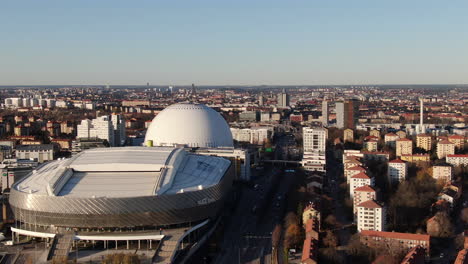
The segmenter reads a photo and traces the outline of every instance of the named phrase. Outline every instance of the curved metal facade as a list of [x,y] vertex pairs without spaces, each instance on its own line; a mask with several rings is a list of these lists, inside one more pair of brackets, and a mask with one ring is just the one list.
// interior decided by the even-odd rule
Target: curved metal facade
[[13,187],[10,194],[10,203],[16,220],[27,224],[47,226],[51,225],[67,227],[89,228],[102,227],[124,227],[177,224],[201,220],[214,216],[223,204],[225,196],[229,191],[233,180],[232,165],[218,184],[205,189],[183,193],[154,196],[149,196],[125,198],[72,198],[64,196],[55,196],[37,195],[20,192]]

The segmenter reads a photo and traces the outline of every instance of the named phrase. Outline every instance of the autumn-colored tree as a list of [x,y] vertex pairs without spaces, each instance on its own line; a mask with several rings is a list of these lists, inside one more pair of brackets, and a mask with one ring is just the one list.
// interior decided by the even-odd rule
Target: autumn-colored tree
[[297,225],[299,222],[299,220],[297,216],[294,212],[288,212],[284,220],[286,228],[287,228],[292,225],[295,224]]
[[450,218],[446,212],[437,212],[434,217],[433,217],[427,221],[427,233],[432,236],[435,237],[447,238],[453,236],[454,231],[454,227],[452,223]]
[[281,236],[281,231],[282,229],[280,224],[277,224],[274,229],[272,233],[272,246],[276,248],[279,244]]
[[292,248],[298,245],[302,242],[301,239],[301,234],[299,225],[295,224],[291,224],[286,230],[285,236],[284,239],[284,247],[288,249],[291,248]]

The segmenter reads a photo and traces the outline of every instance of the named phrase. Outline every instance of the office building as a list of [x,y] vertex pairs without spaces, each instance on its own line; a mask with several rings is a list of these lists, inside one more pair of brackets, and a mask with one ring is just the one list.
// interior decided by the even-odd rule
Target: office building
[[283,91],[277,95],[277,106],[281,108],[284,108],[289,107],[290,103],[289,93],[288,95],[285,90],[284,88]]
[[354,129],[356,125],[358,119],[359,113],[359,108],[358,101],[356,100],[347,100],[349,101],[337,102],[336,103],[336,109],[335,107],[336,115],[337,127],[340,128],[347,128]]
[[322,123],[324,127],[328,126],[329,118],[329,111],[328,102],[325,98],[322,102]]

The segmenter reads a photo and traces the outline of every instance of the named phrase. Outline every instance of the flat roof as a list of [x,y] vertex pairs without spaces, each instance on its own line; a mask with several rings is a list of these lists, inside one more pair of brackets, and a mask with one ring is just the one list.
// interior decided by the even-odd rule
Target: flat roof
[[13,187],[18,191],[40,195],[95,198],[104,197],[132,197],[171,194],[202,189],[218,183],[224,175],[230,165],[230,161],[220,157],[206,156],[189,153],[180,148],[148,147],[123,147],[119,148],[102,148],[87,150],[69,159],[63,159],[50,162],[39,167]]

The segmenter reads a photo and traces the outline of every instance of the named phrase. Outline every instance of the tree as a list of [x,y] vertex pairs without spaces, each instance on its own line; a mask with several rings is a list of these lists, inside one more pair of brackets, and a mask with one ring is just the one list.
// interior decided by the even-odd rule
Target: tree
[[288,212],[288,214],[286,215],[284,220],[286,228],[287,228],[292,225],[295,224],[297,225],[299,222],[297,215],[293,212]]
[[272,246],[276,248],[278,247],[280,241],[281,235],[281,229],[282,229],[280,224],[277,224],[274,229],[272,233]]
[[454,227],[452,223],[450,218],[446,212],[437,212],[434,217],[433,217],[427,221],[427,233],[432,236],[435,237],[445,238],[452,237],[454,232]]
[[297,223],[290,225],[286,230],[284,241],[284,247],[288,249],[297,246],[301,241],[301,235],[300,228]]
[[465,209],[462,209],[461,213],[461,217],[462,221],[466,224],[468,224],[468,208],[463,208]]
[[335,216],[331,214],[327,216],[324,221],[326,225],[330,228],[334,228],[338,227],[339,224]]
[[350,255],[355,263],[369,263],[374,259],[376,254],[375,254],[374,250],[367,246],[362,243],[361,242],[359,233],[352,235],[348,243],[346,251],[347,251],[348,255]]
[[330,230],[326,232],[326,236],[323,239],[323,243],[325,247],[336,248],[338,245],[338,239],[335,234],[331,231]]

